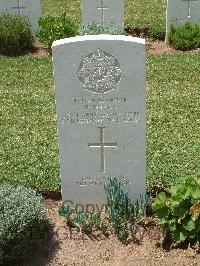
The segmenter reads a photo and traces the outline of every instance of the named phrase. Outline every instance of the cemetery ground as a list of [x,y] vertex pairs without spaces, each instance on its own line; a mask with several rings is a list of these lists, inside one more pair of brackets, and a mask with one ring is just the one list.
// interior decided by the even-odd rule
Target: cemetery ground
[[[8,182],[16,185],[22,184],[40,191],[56,191],[60,189],[59,169],[54,98],[54,92],[51,57],[38,57],[26,56],[24,57],[0,57],[2,102],[1,109],[2,132],[0,141],[2,154],[1,182]],[[194,52],[189,54],[177,55],[148,56],[147,62],[147,183],[149,191],[155,191],[167,186],[182,176],[195,175],[199,166],[199,136],[197,130],[199,123],[199,84],[200,54]],[[200,255],[196,253],[194,249],[181,249],[173,248],[169,251],[165,250],[159,245],[160,231],[154,220],[147,222],[146,228],[142,228],[142,240],[127,246],[122,244],[112,235],[107,239],[89,239],[85,236],[69,234],[69,229],[57,212],[61,201],[50,199],[43,201],[48,210],[48,215],[52,228],[46,236],[42,249],[38,250],[25,265],[88,265],[139,265],[198,265],[200,261]]]
[[137,234],[135,241],[127,245],[121,243],[113,233],[108,237],[106,237],[99,232],[89,235],[78,233],[74,230],[66,226],[66,222],[60,217],[58,216],[57,211],[60,206],[60,202],[54,199],[46,199],[44,204],[48,209],[48,217],[51,222],[52,226],[50,230],[46,235],[42,244],[42,248],[38,248],[36,252],[21,266],[28,266],[51,265],[49,266],[66,265],[86,266],[89,265],[104,265],[108,266],[112,265],[121,266],[131,265],[136,266],[165,266],[180,265],[187,266],[191,265],[195,266],[200,264],[200,256],[194,248],[172,248],[169,250],[162,248],[160,244],[160,236],[161,230],[156,224],[154,219],[150,218],[146,219],[146,226],[140,228],[141,236]]
[[[35,58],[31,56],[9,58],[1,56],[0,60],[1,78],[1,128],[1,140],[2,162],[0,182],[10,182],[15,185],[19,183],[40,190],[60,190],[58,152],[56,130],[55,103],[51,58],[47,57]],[[147,184],[149,189],[159,186],[164,187],[174,182],[176,178],[189,175],[194,175],[198,172],[199,162],[199,136],[197,130],[199,123],[199,83],[200,53],[195,53],[181,55],[149,56],[147,60]]]
[[[44,48],[40,47],[36,52],[29,53],[25,56],[13,57],[0,56],[0,65],[1,131],[0,140],[1,164],[0,183],[22,184],[27,187],[31,187],[45,194],[44,206],[47,207],[50,227],[43,240],[42,248],[37,249],[29,261],[24,261],[24,265],[174,265],[200,265],[200,256],[194,248],[180,248],[174,247],[163,249],[160,244],[160,230],[152,216],[145,220],[146,225],[140,228],[141,236],[137,235],[135,242],[128,245],[123,244],[112,234],[107,238],[97,232],[95,236],[91,237],[71,231],[62,218],[58,214],[58,209],[60,205],[60,179],[57,142],[55,102],[51,57]],[[195,175],[199,172],[200,146],[198,129],[200,125],[199,114],[200,103],[199,94],[200,56],[199,51],[185,52],[178,52],[169,48],[162,42],[151,42],[147,60],[147,188],[153,195],[172,184],[181,177]],[[153,28],[160,24],[164,24],[164,14],[166,1],[134,1],[135,5],[130,0],[126,2],[126,22],[132,24],[132,13],[141,14],[143,11],[144,16],[134,16],[140,26],[150,22]],[[46,14],[55,15],[64,11],[64,1],[50,0],[43,0],[43,8]],[[79,0],[69,0],[67,14],[80,22]]]

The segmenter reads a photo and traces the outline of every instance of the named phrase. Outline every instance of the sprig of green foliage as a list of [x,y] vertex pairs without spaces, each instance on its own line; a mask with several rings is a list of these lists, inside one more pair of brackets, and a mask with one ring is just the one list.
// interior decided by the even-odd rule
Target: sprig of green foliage
[[153,209],[156,215],[159,219],[160,224],[163,226],[163,230],[162,241],[167,237],[171,237],[171,239],[177,243],[185,242],[192,243],[200,241],[200,179],[189,177],[183,179],[178,183],[174,185],[169,189],[168,188],[167,193],[163,192],[157,195],[157,196],[153,203]]
[[137,232],[137,228],[143,217],[145,216],[146,208],[149,203],[149,199],[147,195],[140,195],[140,198],[133,204],[128,197],[128,193],[122,190],[120,182],[118,182],[116,178],[110,178],[109,182],[105,186],[105,190],[107,197],[107,210],[109,221],[114,229],[119,239],[125,242],[131,237],[134,237]]
[[94,230],[100,230],[104,232],[105,233],[107,229],[107,228],[106,224],[102,222],[101,218],[99,213],[90,213],[76,212],[76,210],[66,205],[62,205],[62,206],[59,210],[59,215],[63,216],[66,220],[68,225],[72,227],[76,227],[77,228],[81,231],[83,231],[87,233],[91,233]]
[[53,41],[69,37],[72,37],[78,34],[78,27],[71,19],[66,16],[66,13],[63,13],[61,16],[57,17],[53,17],[49,16],[41,18],[40,19],[38,23],[39,23],[39,29],[36,35],[43,44],[49,49],[51,48]]
[[23,16],[16,15],[12,15],[2,12],[4,13],[0,13],[0,53],[7,54],[11,54],[20,53],[30,49],[33,47],[33,43],[34,39],[32,34],[31,29],[30,23],[27,17]]
[[[107,199],[106,214],[108,218],[108,222],[114,229],[116,234],[120,240],[126,243],[133,238],[136,234],[138,230],[138,225],[141,221],[145,214],[146,207],[149,202],[147,195],[143,196],[141,195],[139,200],[137,200],[135,204],[132,204],[129,198],[127,193],[123,191],[120,184],[116,178],[110,178],[108,183],[105,186],[105,191],[107,195]],[[105,234],[107,233],[108,225],[106,222],[101,219],[100,213],[86,213],[78,212],[72,207],[64,205],[59,209],[59,214],[65,218],[69,226],[78,228],[80,231],[84,231],[90,233],[94,230],[101,230]]]
[[169,43],[176,49],[185,51],[194,49],[199,48],[200,48],[200,25],[194,24],[194,25],[188,22],[187,22],[182,26],[178,27],[174,25],[171,25],[171,29],[169,33]]

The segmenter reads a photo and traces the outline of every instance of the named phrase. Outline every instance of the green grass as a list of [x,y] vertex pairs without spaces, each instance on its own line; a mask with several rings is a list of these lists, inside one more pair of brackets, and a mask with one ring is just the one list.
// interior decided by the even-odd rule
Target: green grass
[[[14,184],[21,184],[42,190],[52,190],[60,188],[58,153],[53,82],[51,58],[42,58],[24,57],[14,58],[0,57],[0,92],[1,104],[0,108],[1,122],[0,149],[1,164],[0,183],[7,182]],[[147,112],[148,116],[147,127],[147,183],[149,187],[160,185],[166,186],[173,182],[177,177],[188,175],[198,175],[200,171],[199,165],[200,157],[200,145],[198,128],[200,127],[199,113],[200,107],[199,85],[200,67],[200,54],[192,54],[190,55],[149,57],[147,69]]]
[[[165,32],[165,18],[166,6],[167,0],[125,0],[125,25],[129,25],[135,27],[142,27],[147,26],[154,32]],[[81,23],[81,17],[80,0],[42,0],[43,13],[45,17],[47,15],[56,16],[61,15],[64,11],[72,19],[78,23]]]
[[148,113],[147,128],[148,154],[147,164],[148,176],[147,181],[150,187],[156,185],[165,186],[173,182],[177,178],[189,175],[200,176],[200,145],[198,128],[200,128],[200,88],[199,84],[200,68],[200,54],[193,54],[189,55],[149,57],[147,73],[148,81],[147,115]]
[[14,184],[19,183],[39,189],[57,189],[60,183],[59,178],[57,141],[56,136],[56,124],[54,98],[54,93],[52,75],[52,68],[50,58],[40,59],[29,57],[10,58],[0,57],[0,69],[1,77],[0,86],[1,104],[0,108],[1,118],[1,137],[0,141],[1,161],[1,167],[0,182],[8,181]]

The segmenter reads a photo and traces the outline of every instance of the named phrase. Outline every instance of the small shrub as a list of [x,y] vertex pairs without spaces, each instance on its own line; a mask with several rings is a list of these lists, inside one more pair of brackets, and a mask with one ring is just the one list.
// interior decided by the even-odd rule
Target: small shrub
[[49,49],[51,48],[53,41],[65,38],[74,36],[78,34],[78,29],[77,25],[68,18],[65,13],[59,17],[53,17],[49,16],[41,18],[40,17],[39,24],[39,29],[36,35],[39,39],[41,43],[42,43]]
[[123,191],[121,187],[120,182],[118,182],[116,178],[111,178],[108,184],[105,185],[105,190],[107,197],[107,208],[108,218],[118,237],[121,241],[126,242],[134,237],[138,230],[138,224],[141,222],[145,215],[147,206],[149,204],[149,200],[146,194],[145,195],[141,195],[139,199],[133,204],[130,200],[127,193]]
[[170,238],[177,243],[194,243],[200,240],[200,179],[197,179],[190,177],[182,180],[167,190],[167,193],[163,192],[157,195],[157,196],[153,203],[153,209],[156,215],[159,219],[160,223],[163,227],[162,242],[166,239]]
[[200,25],[194,25],[188,22],[183,25],[184,26],[178,27],[173,26],[175,25],[171,25],[171,29],[169,33],[169,43],[176,49],[185,51],[194,49],[199,48],[200,48]]
[[59,210],[59,214],[65,218],[69,226],[78,228],[80,231],[84,231],[90,233],[94,230],[101,230],[105,234],[107,234],[109,225],[111,225],[115,231],[116,234],[121,241],[125,243],[129,242],[135,235],[138,230],[138,225],[144,217],[147,205],[149,202],[147,196],[141,196],[139,200],[133,205],[128,197],[128,194],[123,191],[120,184],[116,178],[111,178],[105,186],[105,191],[107,195],[107,204],[105,212],[107,219],[102,219],[100,213],[93,214],[91,213],[84,213],[78,212],[73,208],[63,205]]
[[92,213],[88,213],[76,212],[76,210],[75,209],[68,206],[63,205],[59,210],[59,215],[64,217],[66,219],[67,223],[69,226],[78,228],[81,231],[83,231],[87,233],[91,233],[94,230],[100,230],[106,233],[107,225],[101,221],[101,218],[99,213],[94,214]]
[[122,35],[124,32],[123,28],[119,26],[111,26],[99,24],[86,24],[84,25],[83,25],[80,31],[80,35],[90,35],[107,34],[118,35]]
[[17,261],[22,259],[26,257],[37,244],[42,235],[47,224],[46,219],[46,212],[41,202],[42,197],[36,194],[34,190],[30,189],[20,186],[16,188],[12,186],[8,185],[4,185],[0,187],[0,263],[4,262]]
[[156,40],[164,40],[165,38],[165,26],[161,24],[162,25],[154,24],[150,24],[149,27],[150,31],[149,29],[148,37],[153,39]]
[[32,48],[34,39],[32,34],[31,29],[30,23],[27,17],[23,16],[16,15],[12,15],[5,13],[0,13],[0,53],[6,54],[19,53],[20,53],[27,50]]

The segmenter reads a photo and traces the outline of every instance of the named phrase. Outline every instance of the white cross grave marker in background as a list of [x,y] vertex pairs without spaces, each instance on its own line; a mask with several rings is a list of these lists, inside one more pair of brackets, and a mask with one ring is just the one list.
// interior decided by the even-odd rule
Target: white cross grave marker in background
[[23,10],[27,8],[23,6],[21,6],[20,0],[17,0],[17,6],[11,8],[13,9],[17,9],[18,10],[18,14],[21,15],[21,10]]
[[108,8],[108,6],[104,6],[104,1],[103,0],[101,1],[101,5],[99,8],[97,5],[97,9],[102,11],[102,23],[103,23],[105,19],[104,10],[107,10]]
[[124,0],[81,0],[82,21],[83,26],[84,25],[93,24],[101,24],[105,26],[116,26],[123,27],[124,25],[124,21],[123,23],[124,17]]
[[6,12],[12,15],[23,15],[27,17],[29,19],[33,32],[37,30],[38,26],[38,21],[41,16],[42,16],[41,5],[41,0],[0,0],[0,12]]

